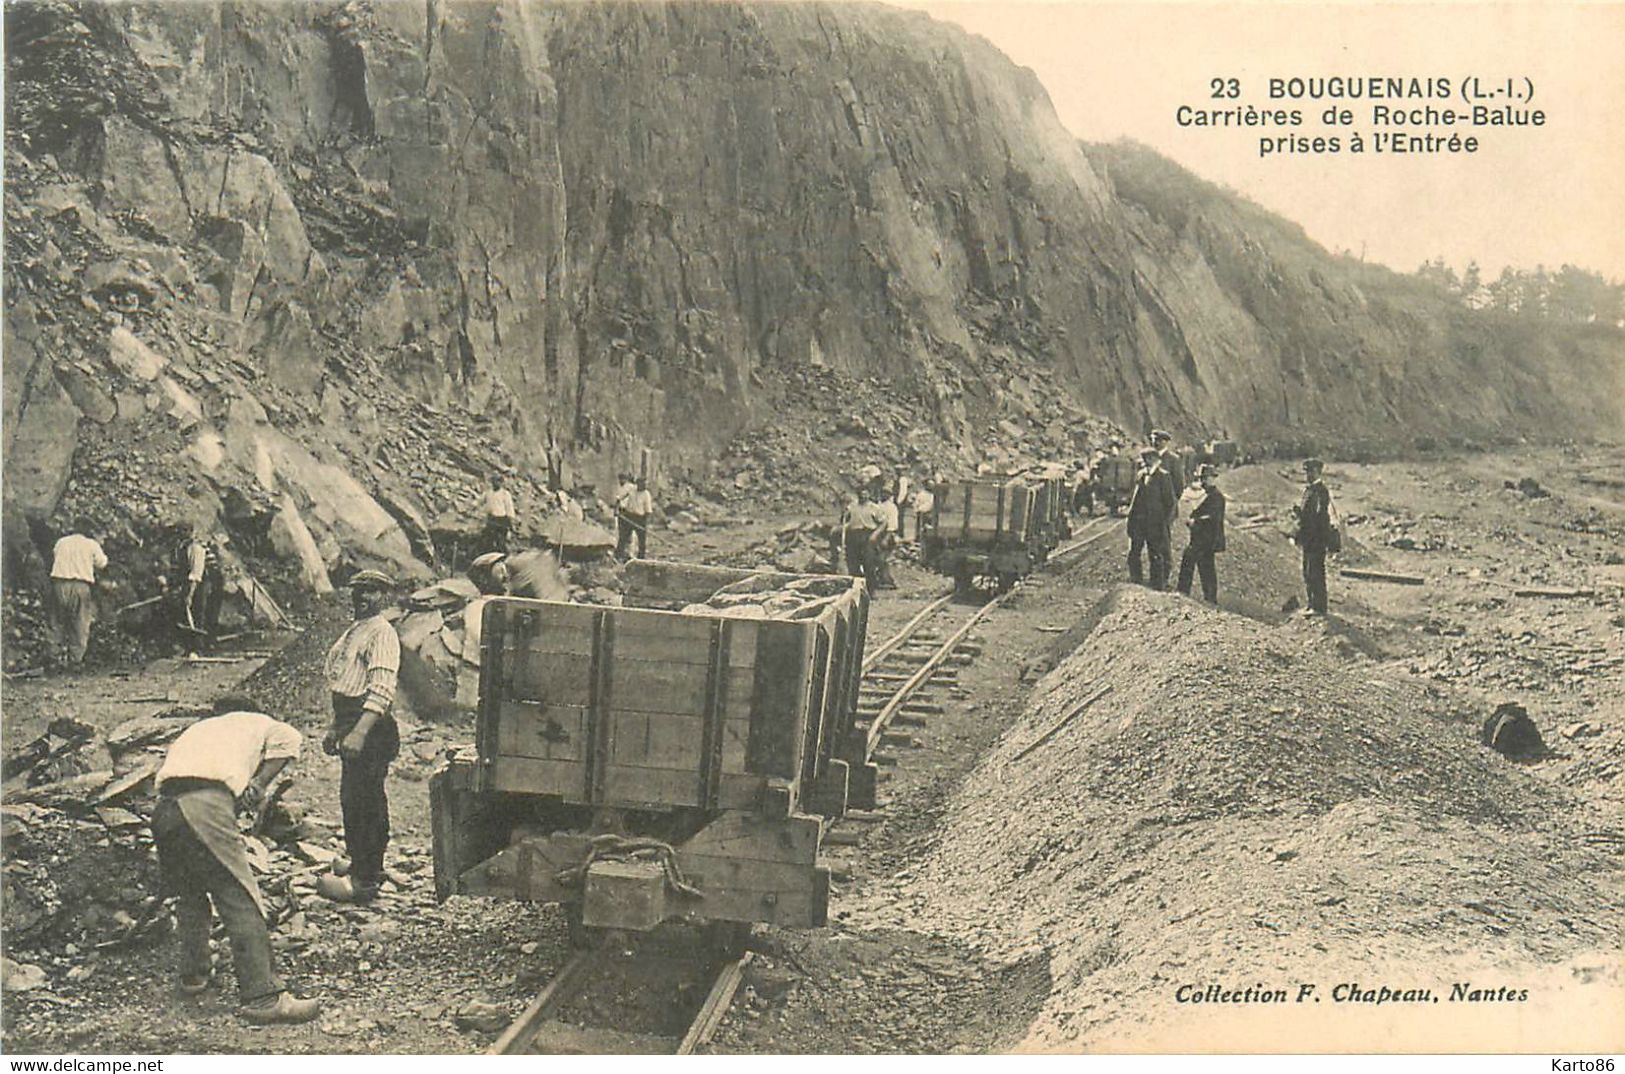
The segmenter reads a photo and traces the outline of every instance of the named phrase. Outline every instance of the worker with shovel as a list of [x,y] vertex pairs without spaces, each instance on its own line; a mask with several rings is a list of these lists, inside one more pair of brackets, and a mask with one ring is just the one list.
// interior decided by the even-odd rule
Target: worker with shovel
[[616,503],[618,536],[616,554],[621,560],[628,559],[632,537],[636,535],[638,559],[645,558],[648,528],[653,509],[652,494],[647,487],[647,478],[641,475],[636,478],[635,484],[623,484],[617,494]]

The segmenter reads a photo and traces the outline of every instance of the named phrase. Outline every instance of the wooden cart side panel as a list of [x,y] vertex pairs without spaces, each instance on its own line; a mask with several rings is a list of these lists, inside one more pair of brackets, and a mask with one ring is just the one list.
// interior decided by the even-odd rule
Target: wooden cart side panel
[[811,784],[818,774],[823,747],[823,736],[833,682],[833,624],[820,624],[814,632],[809,691],[805,717],[803,721],[800,776],[806,786]]
[[784,621],[759,621],[750,735],[747,750],[747,766],[753,773],[793,780],[799,773],[802,738],[802,723],[807,717],[807,703],[811,685],[813,624]]

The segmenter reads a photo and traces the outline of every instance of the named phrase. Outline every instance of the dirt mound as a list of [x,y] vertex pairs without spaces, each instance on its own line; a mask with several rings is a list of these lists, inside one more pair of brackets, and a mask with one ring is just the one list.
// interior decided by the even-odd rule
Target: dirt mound
[[[1477,744],[1478,713],[1446,691],[1352,661],[1334,636],[1268,626],[1171,597],[1125,588],[1109,594],[1086,641],[1041,685],[1037,699],[969,779],[946,820],[940,844],[918,873],[878,897],[893,916],[900,901],[921,916],[917,924],[977,937],[993,951],[1041,945],[1050,956],[1054,989],[1024,1048],[1120,1047],[1187,1026],[1194,1007],[1175,998],[1180,986],[1322,983],[1331,1017],[1333,985],[1388,968],[1445,1000],[1468,967],[1496,963],[1502,978],[1618,946],[1619,866],[1586,843],[1584,806]],[[1266,1006],[1225,1008],[1273,1040]]]

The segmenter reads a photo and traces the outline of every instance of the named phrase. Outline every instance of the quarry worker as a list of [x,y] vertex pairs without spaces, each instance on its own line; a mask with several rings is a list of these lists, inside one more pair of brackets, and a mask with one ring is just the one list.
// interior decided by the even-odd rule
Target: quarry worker
[[507,595],[510,591],[511,573],[506,554],[491,552],[475,558],[467,574],[481,594],[463,607],[463,633],[462,660],[458,668],[455,701],[468,708],[478,707],[479,668],[482,664],[483,614],[486,605],[495,597]]
[[[1154,429],[1150,436],[1151,445],[1157,450],[1164,468],[1170,476],[1177,496],[1188,484],[1182,455],[1173,447],[1171,434],[1162,429]],[[1171,525],[1173,518],[1168,519]]]
[[1129,506],[1127,527],[1130,540],[1128,566],[1131,583],[1144,584],[1141,562],[1142,548],[1149,558],[1150,586],[1158,590],[1166,590],[1170,569],[1170,526],[1177,499],[1177,493],[1156,449],[1147,446],[1142,452],[1142,463],[1137,474]]
[[1226,499],[1217,486],[1218,469],[1210,464],[1202,464],[1195,474],[1203,491],[1202,498],[1192,511],[1188,521],[1189,541],[1183,552],[1178,576],[1178,592],[1190,596],[1194,574],[1199,572],[1204,600],[1217,604],[1217,583],[1215,553],[1225,550],[1224,520]]
[[1326,615],[1328,608],[1328,597],[1325,572],[1325,562],[1328,551],[1336,551],[1341,540],[1333,520],[1333,511],[1329,490],[1323,481],[1324,463],[1318,457],[1304,460],[1305,486],[1301,502],[1296,508],[1297,524],[1293,539],[1300,547],[1302,554],[1302,571],[1307,595],[1308,609],[1311,614]]
[[911,505],[915,517],[914,538],[918,542],[934,511],[935,501],[934,485],[930,481],[917,486],[912,496]]
[[182,589],[184,626],[193,634],[212,636],[217,633],[224,586],[224,576],[219,548],[226,540],[225,534],[216,535],[212,541],[194,531],[177,557],[184,571],[184,585]]
[[335,718],[323,744],[324,751],[341,757],[340,803],[350,864],[348,876],[324,875],[318,880],[317,892],[328,899],[365,904],[375,900],[383,875],[384,856],[390,836],[386,780],[389,766],[399,751],[399,732],[390,711],[396,691],[400,664],[400,642],[393,626],[382,614],[395,581],[378,570],[362,570],[350,579],[354,622],[328,651],[324,668]]
[[653,509],[652,494],[647,487],[647,477],[639,475],[622,498],[618,492],[616,505],[618,537],[616,555],[623,560],[628,558],[633,535],[637,536],[637,558],[645,558],[648,531]]
[[293,997],[275,973],[262,895],[252,872],[236,819],[237,809],[258,810],[273,779],[301,752],[302,736],[296,729],[263,713],[249,699],[230,697],[215,702],[212,715],[188,727],[170,746],[155,779],[158,798],[151,824],[166,893],[177,896],[176,913],[180,946],[179,989],[185,995],[200,995],[209,987],[210,969],[211,900],[228,936],[242,1019],[255,1024],[308,1022],[319,1014],[319,1000]]
[[858,502],[850,507],[843,521],[843,539],[847,570],[850,575],[863,577],[871,590],[878,588],[879,578],[877,566],[876,546],[885,525],[886,518],[874,502],[873,485],[865,484],[859,488]]
[[510,491],[506,489],[504,476],[500,473],[493,473],[490,478],[490,486],[483,500],[484,528],[482,535],[483,550],[506,552],[517,512],[514,499]]
[[616,521],[617,545],[615,553],[616,557],[623,560],[627,558],[632,537],[631,527],[624,514],[629,500],[636,487],[631,471],[623,471],[618,474],[617,484],[613,494],[611,505]]
[[897,542],[897,534],[900,523],[898,503],[885,491],[883,483],[877,482],[874,505],[877,516],[877,527],[871,539],[875,578],[873,584],[874,589],[895,589],[896,585],[891,575],[889,563],[890,552]]
[[57,643],[66,649],[69,664],[82,665],[87,649],[94,613],[93,589],[96,583],[96,572],[108,567],[109,561],[101,545],[88,534],[92,526],[86,518],[76,519],[71,531],[58,539],[54,546],[51,572],[53,620]]
[[1072,491],[1071,510],[1074,515],[1085,512],[1092,517],[1094,510],[1094,496],[1089,467],[1082,458],[1074,461],[1074,466],[1071,476]]

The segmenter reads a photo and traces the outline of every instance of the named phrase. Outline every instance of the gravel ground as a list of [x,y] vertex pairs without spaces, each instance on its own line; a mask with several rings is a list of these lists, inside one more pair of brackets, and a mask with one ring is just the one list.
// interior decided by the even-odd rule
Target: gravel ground
[[[1348,525],[1349,563],[1425,576],[1420,588],[1332,579],[1333,619],[1310,622],[1280,610],[1298,590],[1296,553],[1276,531],[1298,487],[1289,467],[1250,467],[1225,474],[1232,526],[1217,612],[1177,597],[1118,590],[1125,540],[1111,536],[1017,591],[976,630],[985,646],[883,781],[884,815],[858,846],[829,848],[839,877],[828,930],[756,933],[757,960],[712,1047],[719,1051],[949,1051],[1099,1049],[1285,1041],[1267,1007],[1198,1011],[1168,998],[1181,983],[1412,979],[1526,982],[1536,993],[1513,1020],[1503,1010],[1448,1022],[1495,1045],[1497,1026],[1540,1024],[1556,1005],[1619,999],[1617,941],[1624,923],[1619,865],[1625,723],[1619,551],[1625,524],[1620,488],[1585,479],[1619,473],[1625,454],[1550,450],[1424,463],[1332,467],[1329,478]],[[463,1052],[483,1050],[495,1034],[457,1016],[479,1003],[515,1014],[569,954],[556,910],[458,899],[437,908],[427,887],[427,771],[436,752],[472,732],[406,715],[408,751],[394,771],[395,865],[408,882],[378,913],[310,907],[314,938],[282,941],[284,970],[329,1006],[314,1027],[245,1030],[218,989],[196,1004],[168,994],[172,940],[114,954],[6,951],[47,970],[49,987],[4,997],[6,1050]],[[18,742],[64,710],[105,728],[143,710],[122,699],[168,692],[181,701],[205,700],[258,665],[164,666],[8,685],[7,737]],[[251,683],[308,732],[326,719],[313,664],[342,618],[335,609]],[[1502,697],[1525,702],[1555,755],[1517,767],[1476,746],[1477,721]],[[660,555],[711,560],[775,542],[784,518],[664,536]],[[1322,1004],[1317,1041],[1434,1041],[1413,1019]],[[902,565],[899,589],[876,600],[869,635],[883,640],[946,582]],[[336,763],[313,752],[301,761],[292,801],[316,819],[336,819]],[[1102,685],[1115,689],[1017,764],[1013,757]],[[1518,586],[1588,589],[1576,599],[1517,598]],[[1533,498],[1504,485],[1530,474],[1551,494]]]

